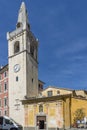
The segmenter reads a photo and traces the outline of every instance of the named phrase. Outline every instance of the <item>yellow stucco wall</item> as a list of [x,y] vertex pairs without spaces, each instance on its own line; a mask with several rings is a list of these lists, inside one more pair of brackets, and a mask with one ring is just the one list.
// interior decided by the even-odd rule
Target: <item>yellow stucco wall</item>
[[63,126],[63,103],[61,101],[57,102],[55,104],[55,102],[53,103],[49,103],[48,112],[48,127],[52,127],[51,128],[55,126],[56,127],[62,128]]
[[[47,97],[48,96],[47,92],[50,91],[54,92],[53,93],[52,97],[53,96],[57,95],[70,94],[72,93],[72,91],[64,89],[58,88],[48,87],[50,88],[45,89],[47,90],[42,91],[42,95]],[[59,90],[60,93],[59,94],[57,93]]]
[[36,116],[42,115],[42,116],[46,115],[47,120],[46,118],[47,126],[52,128],[57,127],[62,128],[63,126],[63,105],[62,101],[58,101],[56,102],[51,102],[45,103],[41,103],[43,106],[43,111],[41,114],[39,111],[39,106],[40,104],[25,105],[25,126],[29,126],[34,127],[36,126]]
[[27,105],[23,106],[25,107],[25,126],[29,126],[27,125],[32,126],[34,125],[34,108],[31,104],[31,106]]
[[[61,100],[49,102],[33,104],[29,105],[29,104],[24,106],[25,108],[25,126],[36,127],[37,123],[37,116],[46,116],[46,121],[48,129],[49,128],[64,128],[62,127],[69,128],[70,126],[70,106],[69,108],[70,102],[70,98],[66,98],[66,100]],[[43,112],[39,112],[39,106],[42,105],[43,105]]]
[[73,124],[74,114],[76,110],[80,108],[84,109],[85,115],[87,118],[87,100],[75,98],[72,98],[71,101],[71,124]]
[[[87,116],[87,100],[85,99],[78,98],[72,97],[71,98],[69,97],[65,98],[65,96],[63,99],[51,101],[47,100],[46,102],[40,102],[39,104],[39,102],[35,104],[35,103],[28,105],[30,104],[24,105],[25,111],[25,126],[36,127],[36,117],[40,115],[45,115],[46,117],[46,119],[47,127],[52,128],[56,127],[61,128],[66,127],[64,128],[68,128],[73,124],[74,114],[77,109],[80,108],[84,109],[85,115],[86,118]],[[71,93],[73,91],[69,91],[60,89],[53,88],[49,88],[44,91],[43,90],[43,95],[47,96],[47,91],[48,91],[52,90],[54,95],[56,95],[58,90],[61,91],[61,94]],[[39,112],[39,106],[42,105],[43,105],[43,113]],[[83,91],[79,91],[79,94],[84,94]]]

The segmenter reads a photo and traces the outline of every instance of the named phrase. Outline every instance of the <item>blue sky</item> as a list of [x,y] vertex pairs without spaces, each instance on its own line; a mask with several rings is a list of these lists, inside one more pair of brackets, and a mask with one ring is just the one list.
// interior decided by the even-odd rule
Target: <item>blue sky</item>
[[[28,11],[30,26],[31,24],[31,29],[34,34],[39,40],[39,79],[45,82],[45,87],[50,85],[59,87],[75,89],[87,89],[87,0],[35,0],[24,0],[25,3]],[[22,0],[13,0],[15,1],[9,0],[0,0],[0,65],[4,65],[8,63],[8,43],[6,39],[6,33],[15,30],[16,24],[17,23],[18,11],[20,7]]]

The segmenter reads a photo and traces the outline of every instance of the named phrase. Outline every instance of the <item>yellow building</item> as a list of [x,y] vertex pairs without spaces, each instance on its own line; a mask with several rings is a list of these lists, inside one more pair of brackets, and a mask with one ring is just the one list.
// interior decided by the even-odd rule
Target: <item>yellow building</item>
[[[62,95],[49,97],[45,97],[33,99],[23,100],[22,103],[24,104],[25,112],[25,125],[26,129],[28,127],[34,129],[39,127],[39,129],[50,129],[65,128],[63,127],[69,128],[70,126],[70,121],[69,117],[70,113],[69,105],[70,101],[70,94],[66,95]],[[66,113],[65,111],[66,109]]]
[[[85,116],[87,116],[87,99],[82,95],[81,94],[85,92],[80,93],[82,92],[79,91],[71,90],[63,88],[59,88],[53,87],[50,86],[41,92],[38,97],[34,98],[30,98],[22,101],[23,106],[24,104],[25,112],[25,129],[30,128],[31,130],[40,129],[44,129],[51,130],[58,129],[58,128],[62,129],[66,128],[66,129],[71,127],[74,122],[73,123],[74,118],[74,114],[77,109],[79,108],[83,108],[85,112]],[[76,93],[79,93],[77,96]],[[81,91],[83,91],[82,89]]]
[[87,118],[87,99],[76,97],[72,97],[71,100],[71,124],[75,123],[74,122],[74,117],[75,115],[74,114],[77,109],[80,109],[84,110],[85,116],[83,116]]

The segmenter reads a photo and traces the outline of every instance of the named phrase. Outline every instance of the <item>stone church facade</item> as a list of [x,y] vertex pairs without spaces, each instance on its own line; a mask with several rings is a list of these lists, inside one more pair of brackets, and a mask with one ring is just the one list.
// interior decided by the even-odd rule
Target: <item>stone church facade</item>
[[38,98],[34,98],[25,100],[22,100],[22,104],[24,105],[25,112],[25,128],[26,130],[29,129],[33,130],[38,129],[54,130],[59,129],[67,129],[72,127],[76,127],[77,126],[76,123],[78,123],[74,121],[76,115],[75,114],[76,111],[80,109],[81,110],[83,111],[85,115],[84,116],[81,120],[83,122],[85,117],[87,123],[87,100],[86,95],[87,97],[87,91],[79,90],[71,90],[63,88],[54,87],[50,86],[41,92],[41,94]]

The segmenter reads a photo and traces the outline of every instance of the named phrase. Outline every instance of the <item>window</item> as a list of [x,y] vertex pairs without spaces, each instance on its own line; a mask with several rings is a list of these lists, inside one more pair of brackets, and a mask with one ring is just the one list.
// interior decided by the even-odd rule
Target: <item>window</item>
[[43,88],[43,87],[40,83],[39,86],[39,90],[41,90],[42,92]]
[[0,98],[0,107],[2,107],[2,100]]
[[7,89],[7,83],[5,81],[4,86],[4,91],[8,90]]
[[0,109],[0,117],[2,115],[2,111]]
[[39,112],[43,112],[43,105],[40,105],[39,108]]
[[0,79],[1,81],[2,77],[0,74]]
[[57,92],[58,96],[60,93],[59,89]]
[[30,48],[31,55],[34,56],[34,46],[31,45]]
[[0,125],[4,124],[3,123],[3,117],[0,117]]
[[33,77],[32,79],[32,84],[33,82]]
[[[4,112],[5,116],[7,113],[6,109]],[[7,120],[6,123],[7,124],[9,124]]]
[[17,24],[17,28],[20,28],[22,25],[22,23],[18,22]]
[[4,106],[7,106],[7,98],[8,97],[4,98]]
[[14,45],[14,53],[18,53],[20,50],[20,46],[19,41],[16,41]]
[[18,81],[18,76],[16,76],[16,81]]
[[2,91],[2,87],[0,83],[0,94]]
[[53,95],[53,92],[52,91],[48,91],[48,93],[47,91],[48,97]]
[[[5,123],[8,124],[10,124],[10,120],[6,119],[5,118]],[[4,112],[5,116],[7,113],[6,109]]]
[[4,75],[4,77],[7,77],[7,72],[5,70]]

